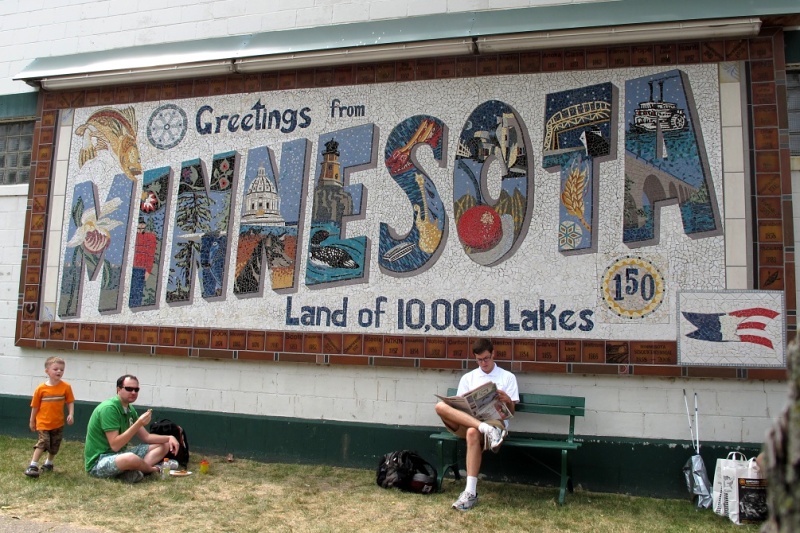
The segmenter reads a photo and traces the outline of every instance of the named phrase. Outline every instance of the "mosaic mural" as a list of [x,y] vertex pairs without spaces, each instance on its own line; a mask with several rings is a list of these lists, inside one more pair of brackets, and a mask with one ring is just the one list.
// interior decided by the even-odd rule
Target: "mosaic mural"
[[166,298],[167,303],[191,303],[196,283],[196,273],[200,276],[202,298],[224,298],[224,290],[227,279],[229,230],[231,225],[232,207],[232,198],[238,179],[239,156],[234,151],[215,155],[212,160],[211,173],[207,172],[204,162],[198,159],[183,162],[181,166],[174,220],[175,239],[173,246],[174,252],[170,259]]
[[[674,69],[651,68],[522,75],[228,95],[74,110],[71,128],[66,184],[60,268],[54,305],[59,319],[114,323],[286,330],[309,327],[321,331],[398,332],[604,339],[680,339],[690,361],[693,342],[712,342],[679,333],[695,322],[677,313],[677,293],[725,291],[725,252],[721,222],[722,175],[718,66],[697,64]],[[708,303],[691,313],[732,313]]]
[[674,70],[626,81],[625,132],[625,210],[624,239],[626,243],[639,246],[658,242],[658,223],[661,206],[671,203],[679,204],[685,234],[696,236],[720,233],[719,211],[711,179],[702,131],[700,127],[690,83],[685,73],[679,70]]
[[382,271],[398,276],[408,272],[419,272],[441,248],[447,237],[447,217],[442,200],[434,183],[419,165],[414,155],[421,145],[429,146],[436,161],[442,163],[445,155],[447,127],[439,119],[424,114],[406,120],[394,128],[387,139],[385,153],[385,165],[391,177],[403,191],[413,207],[413,221],[410,231],[401,236],[385,222],[380,224],[379,244],[379,264]]
[[350,173],[376,167],[377,131],[373,123],[319,136],[319,146],[324,146],[318,157],[318,169],[314,191],[306,275],[306,285],[328,284],[335,282],[343,283],[363,279],[368,271],[367,238],[362,236],[350,239],[344,238],[346,222],[352,218],[362,218],[365,214],[362,204],[363,184],[349,185]]
[[157,305],[160,287],[157,282],[160,277],[163,256],[162,252],[165,239],[167,214],[171,194],[172,180],[171,168],[166,167],[146,171],[143,176],[141,197],[135,242],[129,303],[131,309]]
[[784,351],[785,344],[783,318],[785,313],[783,292],[775,291],[722,291],[711,293],[681,292],[679,296],[678,318],[679,328],[678,348],[679,364],[698,365],[784,367],[786,362]]
[[[502,101],[492,100],[481,104],[470,114],[460,136],[454,171],[454,212],[459,238],[467,255],[478,264],[488,266],[496,264],[511,254],[520,244],[528,225],[532,203],[529,199],[533,194],[533,167],[527,156],[532,152],[527,129],[520,116],[512,107]],[[500,194],[493,200],[487,186],[489,167],[495,162],[500,165],[501,179]]]
[[279,291],[295,287],[299,262],[296,254],[298,237],[302,229],[304,201],[302,194],[307,181],[310,152],[310,143],[304,139],[283,143],[280,172],[276,171],[274,152],[266,147],[253,148],[248,153],[248,162],[244,187],[244,194],[240,212],[240,221],[235,276],[234,293],[240,296],[249,295],[263,295],[266,272],[271,273],[271,290]]
[[595,249],[597,243],[593,229],[597,223],[596,208],[598,197],[599,162],[615,158],[616,146],[616,92],[612,84],[608,83],[590,87],[550,94],[547,96],[543,145],[543,167],[560,172],[561,184],[558,236],[559,251],[567,253]]

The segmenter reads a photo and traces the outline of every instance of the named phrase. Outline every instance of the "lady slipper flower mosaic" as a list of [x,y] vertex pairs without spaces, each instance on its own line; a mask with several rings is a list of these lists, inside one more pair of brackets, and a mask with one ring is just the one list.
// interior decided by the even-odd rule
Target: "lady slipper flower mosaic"
[[110,200],[100,206],[100,216],[98,217],[94,208],[90,208],[84,211],[80,218],[80,224],[73,236],[65,246],[69,247],[82,246],[85,251],[94,255],[100,255],[111,244],[111,231],[123,223],[108,217],[121,205],[121,199],[117,197]]
[[58,307],[61,316],[79,316],[82,298],[82,277],[99,282],[91,289],[99,292],[99,310],[112,310],[118,305],[120,281],[122,273],[121,265],[127,240],[125,232],[130,220],[130,210],[124,206],[130,206],[135,182],[128,180],[126,176],[119,174],[115,178],[105,202],[99,202],[92,182],[83,182],[76,187],[75,198],[70,214],[71,221],[68,239],[65,245],[65,258],[62,271],[62,291]]

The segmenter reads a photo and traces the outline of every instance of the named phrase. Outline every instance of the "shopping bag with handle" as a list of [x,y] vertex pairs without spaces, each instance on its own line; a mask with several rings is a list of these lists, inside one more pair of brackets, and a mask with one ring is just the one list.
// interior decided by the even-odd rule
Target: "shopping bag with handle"
[[727,517],[729,516],[730,497],[734,487],[737,468],[740,466],[744,467],[747,463],[745,455],[740,452],[733,451],[729,453],[725,459],[717,459],[715,469],[713,481],[713,509],[716,514]]
[[768,512],[766,496],[767,484],[754,458],[752,458],[743,465],[736,465],[736,478],[732,493],[735,497],[731,497],[729,503],[729,519],[737,524],[762,522],[767,519]]

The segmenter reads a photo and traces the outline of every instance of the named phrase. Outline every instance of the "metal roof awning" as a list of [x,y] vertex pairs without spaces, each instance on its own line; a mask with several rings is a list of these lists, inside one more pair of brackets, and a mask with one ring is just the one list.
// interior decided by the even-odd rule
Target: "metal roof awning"
[[[380,21],[316,27],[183,42],[158,44],[36,59],[14,78],[45,89],[60,89],[197,77],[366,62],[489,53],[517,50],[756,35],[760,27],[759,16],[797,12],[796,0],[773,0],[758,2],[743,0],[673,0],[668,3],[657,0],[610,0],[598,2],[494,11],[444,14]],[[717,18],[723,12],[727,18]]]

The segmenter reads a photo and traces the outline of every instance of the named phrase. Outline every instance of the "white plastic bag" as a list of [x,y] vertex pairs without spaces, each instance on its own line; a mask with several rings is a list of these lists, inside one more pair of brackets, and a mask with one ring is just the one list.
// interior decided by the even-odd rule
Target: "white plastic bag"
[[[735,491],[737,467],[746,467],[747,463],[746,457],[741,452],[730,452],[726,459],[717,459],[713,481],[712,497],[713,497],[712,507],[715,513],[721,516],[729,517],[730,503],[731,496]],[[734,497],[738,502],[738,497],[734,493]]]

